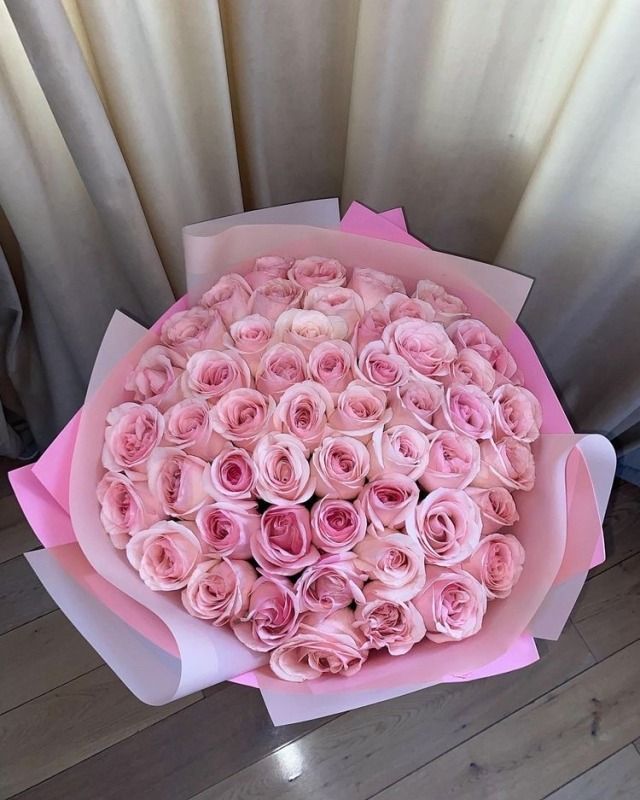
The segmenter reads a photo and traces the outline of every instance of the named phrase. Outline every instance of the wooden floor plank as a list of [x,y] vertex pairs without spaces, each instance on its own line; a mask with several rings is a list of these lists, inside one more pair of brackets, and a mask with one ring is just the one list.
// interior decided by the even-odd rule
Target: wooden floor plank
[[423,796],[427,786],[430,796],[441,798],[454,797],[458,800],[477,800],[487,798],[494,800],[539,800],[633,741],[640,733],[640,686],[638,680],[638,664],[640,660],[640,640],[597,664],[567,683],[421,768],[376,796],[376,800],[412,800]]
[[545,800],[638,800],[640,796],[640,755],[633,746],[629,745],[548,796]]
[[41,616],[55,609],[56,605],[44,588],[24,557],[20,556],[0,565],[0,634],[4,633]]
[[600,660],[640,637],[640,553],[622,562],[587,582],[572,614],[572,620],[596,657]]
[[26,521],[20,521],[15,524],[4,528],[0,530],[0,564],[23,554],[40,546],[40,544],[32,530]]
[[14,495],[10,495],[5,497],[0,497],[0,532],[5,528],[16,524],[26,520],[19,505]]
[[553,644],[545,658],[525,670],[480,681],[435,686],[420,692],[354,711],[337,719],[197,796],[197,800],[301,799],[310,800],[364,800],[391,783],[534,699],[595,662],[575,630],[569,626],[558,643]]
[[[0,773],[0,799],[2,800],[77,763],[193,703],[201,698],[201,694],[193,695],[163,707],[147,706],[136,699],[107,666],[102,666],[36,699],[0,716],[0,748],[4,765]],[[97,791],[84,796],[98,797]]]
[[101,665],[102,661],[99,656],[60,611],[57,610],[0,636],[0,663],[2,667],[2,679],[0,683],[0,713],[16,707],[69,681]]
[[605,562],[592,570],[590,576],[597,575],[640,551],[640,487],[634,485],[627,482],[620,481],[615,483],[604,523],[604,530],[607,558]]

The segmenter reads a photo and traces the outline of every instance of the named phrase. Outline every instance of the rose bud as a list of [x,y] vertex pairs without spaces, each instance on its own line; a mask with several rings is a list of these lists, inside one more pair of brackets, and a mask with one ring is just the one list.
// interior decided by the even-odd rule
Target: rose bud
[[249,593],[258,576],[254,568],[247,561],[222,558],[199,563],[190,576],[188,582],[181,595],[184,608],[193,616],[208,621],[215,626],[222,626],[241,617],[246,612],[249,601]]
[[355,618],[355,625],[362,632],[366,639],[368,647],[372,649],[381,649],[386,647],[390,654],[395,656],[407,653],[413,646],[424,638],[426,630],[422,617],[412,603],[379,598],[366,601],[363,605],[356,605]]
[[227,327],[236,321],[245,317],[249,312],[249,306],[251,295],[251,288],[244,278],[240,274],[231,273],[224,276],[210,289],[201,296],[200,303],[203,307],[216,310]]
[[214,309],[206,309],[201,306],[194,306],[193,308],[173,314],[162,324],[160,337],[163,345],[187,357],[200,350],[217,349],[221,347],[226,328],[218,311]]
[[321,497],[328,496],[344,499],[352,499],[360,493],[370,468],[370,459],[366,446],[361,442],[351,437],[338,435],[333,437],[327,437],[313,453],[311,461],[311,473],[315,481],[315,493]]
[[139,531],[131,537],[126,548],[126,554],[130,563],[139,573],[140,577],[149,588],[156,591],[170,591],[183,588],[187,583],[192,572],[202,557],[200,543],[191,523],[179,523],[172,521],[159,521],[146,530]]
[[262,514],[260,531],[251,539],[250,544],[253,557],[265,573],[272,575],[295,575],[320,558],[319,552],[312,543],[309,514],[308,510],[303,505],[290,505],[286,506],[271,506]]
[[437,431],[427,436],[429,443],[429,455],[426,470],[418,480],[421,486],[428,491],[443,487],[452,488],[463,488],[469,485],[477,476],[480,468],[480,447],[475,440],[454,431]]
[[348,551],[363,539],[366,533],[367,521],[364,513],[347,500],[326,496],[316,502],[311,509],[311,523],[312,541],[321,551],[333,554]]
[[425,321],[418,319],[401,319],[391,323],[384,330],[382,339],[388,351],[402,356],[416,373],[425,377],[441,379],[449,374],[451,364],[457,355],[455,346],[439,323]]
[[427,571],[427,580],[423,591],[412,600],[421,615],[426,627],[426,638],[437,643],[461,640],[477,633],[481,628],[487,605],[487,597],[483,586],[470,574],[462,570],[452,570],[431,567]]
[[481,583],[485,589],[489,599],[504,598],[510,594],[513,587],[519,579],[522,572],[525,556],[525,550],[515,536],[508,534],[493,533],[482,538],[477,548],[472,554],[461,566]]
[[248,607],[244,615],[238,620],[232,620],[231,625],[234,633],[241,642],[251,649],[262,652],[269,651],[290,639],[297,631],[299,623],[299,615],[296,596],[293,590],[293,584],[286,578],[279,578],[260,576],[250,589]]
[[414,296],[419,299],[429,304],[435,311],[435,321],[447,325],[456,320],[461,318],[468,317],[469,315],[466,305],[459,297],[449,294],[443,287],[427,279],[419,280]]
[[241,356],[232,351],[203,350],[192,355],[187,362],[185,370],[182,376],[182,389],[186,397],[200,397],[215,402],[232,390],[249,387],[251,383],[251,376],[248,366]]
[[344,286],[347,280],[346,268],[337,259],[314,256],[305,258],[295,260],[287,275],[289,279],[306,291],[319,286],[334,288]]

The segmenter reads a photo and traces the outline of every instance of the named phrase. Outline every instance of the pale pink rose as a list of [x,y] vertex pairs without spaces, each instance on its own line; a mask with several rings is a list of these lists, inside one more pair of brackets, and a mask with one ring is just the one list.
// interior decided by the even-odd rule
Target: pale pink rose
[[250,538],[260,530],[260,516],[255,503],[249,500],[225,500],[206,505],[200,508],[196,516],[196,524],[206,553],[210,553],[219,558],[224,557],[239,559],[247,559],[251,558]]
[[272,279],[256,288],[252,296],[250,309],[252,314],[259,314],[273,321],[284,311],[291,308],[300,308],[304,292],[301,288],[288,279]]
[[159,521],[149,528],[138,532],[132,536],[126,547],[126,554],[130,563],[139,573],[140,577],[149,588],[156,591],[170,591],[182,588],[187,585],[190,575],[202,557],[201,546],[192,524],[172,521]]
[[471,384],[465,385],[454,385],[447,389],[445,393],[445,400],[434,416],[433,423],[436,427],[442,429],[449,428],[461,434],[476,439],[486,439],[491,438],[493,430],[493,405],[488,395],[479,388]]
[[353,343],[358,353],[368,344],[373,341],[381,340],[384,330],[391,322],[389,311],[382,302],[367,311],[362,317],[353,336]]
[[533,488],[535,480],[535,468],[534,459],[529,445],[512,438],[506,438],[497,443],[492,440],[485,440],[480,443],[480,470],[470,485],[482,488],[491,488],[497,486],[503,486],[511,491],[518,490],[528,491]]
[[160,442],[164,433],[164,418],[154,405],[126,402],[110,410],[106,419],[105,441],[102,453],[102,464],[108,470],[117,471],[122,470],[145,473],[147,460]]
[[303,443],[292,435],[284,433],[269,433],[259,440],[253,453],[253,458],[256,471],[256,494],[266,502],[276,505],[288,505],[294,503],[302,503],[309,499],[314,492],[315,484],[307,459],[307,449]]
[[491,364],[482,357],[477,351],[470,348],[463,348],[451,364],[451,374],[444,379],[446,384],[472,385],[476,386],[489,394],[495,386],[496,374]]
[[382,302],[387,311],[391,322],[403,318],[412,318],[421,319],[428,322],[434,321],[435,317],[435,312],[433,307],[429,303],[419,299],[406,297],[406,294],[394,292],[383,299]]
[[510,534],[493,533],[482,538],[477,548],[472,554],[461,566],[478,580],[485,587],[488,599],[506,598],[519,579],[523,568],[525,557],[524,549],[516,537]]
[[309,290],[304,302],[304,308],[321,312],[329,316],[337,316],[343,319],[347,324],[349,338],[365,312],[364,305],[361,297],[349,288],[316,287]]
[[515,383],[521,383],[521,377],[515,361],[498,336],[493,333],[484,323],[475,319],[462,319],[454,322],[447,327],[447,333],[459,352],[466,348],[472,349],[479,353],[494,369],[498,376]]
[[246,280],[253,289],[263,285],[273,278],[286,279],[289,270],[294,260],[294,259],[275,255],[277,256],[263,256],[255,259],[253,271],[246,276]]
[[310,377],[315,381],[321,384],[332,394],[336,395],[343,391],[353,379],[354,353],[351,345],[343,341],[335,341],[333,342],[324,342],[314,347],[309,356],[308,367]]
[[252,290],[244,277],[235,273],[230,273],[222,277],[213,287],[203,294],[199,303],[206,308],[217,310],[227,328],[236,321],[243,318],[248,314]]
[[367,483],[356,501],[356,507],[360,508],[378,532],[388,529],[395,529],[404,528],[408,520],[413,517],[419,497],[419,491],[415,481],[402,474],[388,472]]
[[527,389],[509,384],[503,384],[492,393],[494,412],[495,438],[496,440],[506,437],[512,437],[522,442],[531,443],[539,437],[542,420],[542,410],[538,399]]
[[396,276],[367,267],[354,267],[348,287],[358,293],[362,298],[366,310],[370,309],[383,300],[391,293],[397,292],[407,295],[406,289],[401,279]]
[[384,430],[380,428],[375,431],[368,446],[371,462],[369,478],[376,478],[383,473],[390,472],[401,474],[415,481],[424,473],[428,461],[429,443],[425,435],[419,431],[407,425],[395,425]]
[[97,485],[97,497],[101,506],[100,519],[114,546],[119,549],[125,549],[131,535],[149,527],[162,517],[160,506],[144,482],[131,480],[123,473],[107,472]]
[[252,373],[255,373],[262,354],[271,343],[273,334],[273,322],[258,314],[253,314],[235,322],[229,327],[229,333],[224,337],[224,342],[227,347],[238,352],[247,363]]
[[435,430],[433,419],[434,415],[444,402],[444,391],[441,384],[431,379],[425,378],[413,378],[390,393],[389,400],[392,411],[392,417],[389,424],[394,425],[404,424],[418,429],[425,432],[431,432]]
[[498,486],[486,489],[467,487],[465,491],[478,506],[481,514],[483,535],[494,533],[502,528],[515,524],[519,518],[515,502],[510,492],[504,486]]
[[427,568],[427,579],[423,592],[412,600],[421,615],[426,627],[426,638],[437,643],[462,640],[477,633],[481,628],[487,605],[487,597],[483,586],[469,573],[459,569]]
[[205,472],[204,485],[208,493],[215,499],[219,501],[229,501],[248,500],[253,496],[256,481],[255,468],[252,458],[245,449],[234,447],[228,443],[213,460],[209,470]]
[[173,314],[162,324],[160,337],[163,344],[187,357],[200,350],[209,349],[216,349],[221,347],[226,328],[218,311],[214,309],[206,309],[201,306],[194,306],[193,308]]
[[482,524],[479,508],[463,490],[442,488],[429,493],[425,499],[417,505],[414,515],[407,520],[407,532],[422,548],[427,563],[442,566],[452,566],[461,562],[473,552],[480,539]]
[[427,279],[423,279],[418,282],[414,296],[431,305],[435,312],[435,321],[447,325],[456,320],[462,318],[469,316],[468,310],[462,299],[454,295],[449,294],[443,287]]
[[384,330],[382,338],[389,352],[401,355],[415,372],[422,376],[441,379],[449,374],[450,366],[456,355],[456,348],[441,325],[437,323],[416,319],[401,319],[390,323]]
[[367,521],[364,513],[347,500],[325,496],[316,502],[311,509],[311,523],[312,541],[321,551],[334,554],[351,550],[366,534]]
[[231,622],[233,631],[240,641],[251,649],[261,652],[269,651],[288,640],[297,632],[299,621],[299,614],[297,602],[292,583],[286,578],[276,578],[268,576],[260,576],[250,589],[248,609],[242,618]]
[[346,339],[348,332],[347,323],[339,316],[328,316],[321,312],[313,310],[295,309],[290,309],[280,314],[275,323],[274,330],[274,337],[276,341],[294,345],[300,349],[307,356],[315,346],[323,342]]
[[426,470],[418,480],[421,486],[428,491],[444,487],[449,488],[463,488],[469,485],[477,476],[480,468],[480,447],[475,440],[454,431],[437,431],[427,437],[430,443],[429,454]]
[[170,445],[184,449],[190,454],[208,461],[218,454],[226,442],[213,428],[212,409],[205,399],[195,397],[185,399],[174,405],[165,412],[165,439]]
[[317,256],[312,256],[295,260],[288,274],[288,278],[306,291],[318,286],[334,288],[345,286],[347,279],[346,268],[336,259]]
[[305,356],[299,348],[289,344],[280,343],[272,345],[263,353],[255,375],[256,387],[259,391],[276,399],[280,398],[286,389],[307,379],[307,366]]
[[349,552],[322,556],[316,563],[306,568],[294,585],[301,611],[311,611],[323,614],[329,614],[354,602],[362,603],[365,599],[362,590],[367,575],[356,566],[356,554]]
[[277,428],[296,437],[311,450],[318,446],[328,433],[327,419],[334,409],[334,404],[330,393],[319,383],[312,381],[305,381],[290,387],[284,392],[277,405],[274,418]]
[[146,351],[125,381],[125,389],[134,392],[134,400],[138,402],[147,402],[157,406],[163,411],[171,405],[181,399],[180,378],[186,363],[185,358],[179,353],[161,345],[157,345]]
[[278,678],[294,682],[299,682],[317,678],[324,674],[350,676],[355,674],[360,670],[368,655],[365,645],[364,637],[354,625],[354,613],[347,607],[327,616],[311,612],[302,615],[298,631],[295,635],[271,652],[270,668]]
[[373,341],[363,347],[358,357],[354,372],[356,378],[379,389],[387,391],[400,387],[408,381],[411,375],[407,362],[399,355],[387,353],[385,346],[382,341]]
[[418,544],[410,537],[405,534],[394,531],[385,531],[382,535],[372,536],[368,535],[354,548],[358,558],[358,566],[369,575],[370,581],[366,586],[366,596],[368,600],[379,599],[386,599],[398,601],[408,601],[423,589],[425,582],[425,567],[423,554]]
[[361,381],[352,381],[338,397],[335,410],[329,417],[329,426],[337,431],[360,439],[366,442],[370,439],[373,431],[385,424],[390,420],[392,413],[387,407],[387,401],[385,392]]
[[204,483],[205,470],[208,471],[208,464],[201,459],[187,454],[182,449],[158,447],[152,454],[148,463],[148,484],[151,492],[158,500],[165,515],[193,519],[197,511],[208,499]]
[[311,460],[311,473],[315,481],[315,493],[321,497],[327,496],[344,499],[353,499],[360,493],[370,468],[370,458],[366,446],[358,440],[345,435],[337,435],[325,438],[321,445],[313,452]]
[[270,575],[290,576],[300,572],[306,567],[316,562],[320,557],[318,550],[312,543],[309,512],[304,506],[291,504],[287,506],[271,506],[262,514],[260,531],[251,539],[250,544],[253,557],[264,572]]
[[187,362],[186,369],[182,376],[182,388],[185,396],[201,397],[215,402],[232,390],[249,387],[251,383],[251,376],[248,366],[242,357],[233,351],[203,350],[192,355]]
[[224,438],[240,446],[251,451],[262,435],[274,430],[274,421],[275,401],[270,397],[266,397],[259,391],[252,389],[237,389],[230,392],[222,397],[213,409],[212,418],[212,424],[215,430]]
[[[360,629],[366,639],[368,647],[372,649],[381,649],[386,647],[391,655],[397,656],[407,653],[413,646],[424,638],[426,630],[422,617],[412,603],[379,598],[369,600],[361,605],[357,605],[355,612],[355,626]],[[367,593],[365,588],[365,598]]]
[[222,558],[202,562],[196,566],[181,594],[183,604],[188,613],[195,617],[209,621],[213,626],[222,626],[243,616],[248,607],[250,591],[258,576],[256,570],[247,561]]

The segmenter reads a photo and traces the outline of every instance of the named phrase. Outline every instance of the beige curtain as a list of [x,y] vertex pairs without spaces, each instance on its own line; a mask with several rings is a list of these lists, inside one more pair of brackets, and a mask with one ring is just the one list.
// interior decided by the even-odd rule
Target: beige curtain
[[333,195],[381,208],[403,204],[412,230],[437,248],[499,263],[537,278],[523,320],[579,426],[633,439],[640,415],[640,339],[636,331],[640,299],[640,2],[623,0],[225,0],[0,0],[0,206],[7,220],[0,228],[4,260],[0,259],[0,342],[4,347],[3,404],[26,415],[39,441],[45,443],[79,405],[99,339],[115,306],[150,321],[183,287],[180,229],[185,224],[249,208]]

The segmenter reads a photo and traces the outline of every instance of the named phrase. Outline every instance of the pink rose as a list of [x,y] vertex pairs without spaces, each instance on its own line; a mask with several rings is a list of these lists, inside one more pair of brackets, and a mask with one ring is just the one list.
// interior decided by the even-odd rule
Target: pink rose
[[156,591],[170,591],[183,588],[187,583],[192,572],[201,559],[201,549],[199,541],[190,524],[171,521],[161,521],[133,535],[126,546],[126,554],[130,563],[139,573],[140,577],[149,588]]
[[380,428],[373,432],[371,441],[368,446],[371,462],[369,478],[376,478],[383,473],[390,472],[404,475],[415,482],[424,473],[428,461],[429,443],[425,435],[411,427],[407,425],[395,425],[384,430]]
[[364,512],[367,518],[378,532],[392,528],[404,528],[407,521],[414,515],[419,496],[419,491],[415,481],[402,474],[388,472],[370,482],[365,486],[356,502],[356,507],[361,508]]
[[535,468],[534,459],[529,445],[512,438],[506,438],[497,443],[492,440],[484,440],[480,445],[480,470],[470,485],[482,488],[491,488],[497,486],[503,486],[511,491],[518,490],[528,491],[533,488],[535,480]]
[[358,293],[362,298],[366,310],[370,309],[383,300],[391,293],[396,292],[407,294],[404,284],[398,277],[373,269],[365,267],[354,267],[348,287]]
[[214,309],[206,309],[201,306],[195,306],[190,309],[175,313],[164,322],[161,328],[161,342],[167,347],[180,353],[187,357],[200,350],[207,349],[216,349],[221,346],[226,329],[219,312]]
[[101,506],[100,519],[114,546],[119,549],[124,549],[129,541],[130,536],[158,521],[162,517],[159,505],[144,482],[131,480],[121,473],[107,472],[102,478],[97,487],[97,497]]
[[316,502],[311,509],[311,518],[310,522],[313,542],[321,551],[334,554],[347,551],[364,538],[366,531],[367,521],[364,513],[347,500],[325,496]]
[[308,509],[301,505],[289,505],[287,506],[271,506],[262,514],[260,531],[251,539],[250,543],[253,557],[261,568],[271,575],[289,576],[300,572],[306,567],[320,559],[320,554],[312,542]]
[[542,410],[538,400],[527,388],[504,384],[495,390],[492,396],[494,409],[495,435],[496,440],[506,437],[512,437],[520,441],[528,443],[535,441],[540,436],[540,427],[542,423]]
[[212,497],[219,501],[234,501],[250,499],[254,493],[256,477],[254,463],[248,452],[244,449],[234,447],[229,444],[213,459],[209,471],[205,472],[204,483],[205,488]]
[[510,380],[515,383],[522,381],[515,361],[498,336],[493,333],[485,324],[478,320],[472,319],[462,319],[454,322],[447,327],[447,333],[459,352],[466,348],[473,349],[486,360],[503,379]]
[[361,381],[352,381],[338,397],[335,411],[329,416],[329,425],[335,430],[348,435],[368,441],[375,429],[387,423],[391,417],[392,412],[387,407],[385,392]]
[[227,500],[214,503],[200,508],[196,516],[196,523],[201,539],[205,546],[205,552],[210,553],[219,558],[225,557],[239,559],[247,559],[251,558],[250,538],[260,530],[260,516],[254,502],[246,500]]
[[519,518],[515,502],[510,492],[504,487],[499,486],[487,489],[467,487],[465,491],[479,507],[482,521],[482,535],[494,533],[504,527],[513,525]]
[[354,334],[354,345],[359,353],[364,347],[372,341],[381,340],[385,328],[390,324],[391,320],[388,309],[382,302],[369,309],[362,317]]
[[425,583],[425,569],[423,553],[416,542],[404,533],[392,531],[379,536],[367,535],[363,541],[356,545],[355,551],[358,557],[357,565],[369,575],[370,581],[366,586],[366,600],[385,599],[400,601],[408,601],[421,591]]
[[248,609],[242,618],[231,623],[234,633],[241,642],[251,649],[262,652],[268,651],[288,640],[297,632],[299,621],[298,606],[292,583],[288,579],[260,576],[250,589]]
[[273,325],[271,321],[258,314],[253,314],[235,322],[230,326],[229,331],[224,340],[227,347],[238,352],[247,363],[251,372],[255,373],[262,354],[271,343],[273,334]]
[[294,259],[280,256],[263,256],[255,259],[253,271],[246,276],[246,280],[253,289],[263,285],[273,278],[286,279],[289,270]]
[[327,434],[327,417],[332,413],[334,406],[330,393],[320,384],[313,381],[304,381],[285,390],[277,406],[274,417],[277,427],[299,439],[309,450],[317,447]]
[[389,314],[390,321],[393,321],[404,318],[412,318],[421,319],[428,322],[434,321],[435,317],[435,312],[433,307],[429,303],[419,299],[407,297],[404,293],[393,293],[386,296],[382,301]]
[[467,308],[464,302],[458,297],[447,293],[445,288],[429,280],[425,279],[419,281],[414,296],[429,304],[436,312],[435,321],[447,325],[458,319],[469,316]]
[[409,380],[410,372],[408,364],[401,356],[387,353],[383,341],[373,341],[363,347],[359,354],[355,371],[356,378],[386,392],[404,385]]
[[361,297],[350,289],[344,288],[316,287],[309,290],[304,302],[304,308],[321,312],[329,316],[337,316],[343,319],[347,324],[349,337],[351,336],[365,311],[363,302]]
[[393,390],[389,395],[390,405],[392,412],[391,425],[403,424],[427,432],[435,431],[433,420],[434,415],[444,402],[444,392],[441,384],[428,378],[413,378],[403,385]]
[[471,556],[462,564],[462,568],[475,577],[484,587],[489,599],[504,598],[510,594],[513,587],[519,579],[522,572],[525,556],[525,550],[515,536],[508,534],[493,533],[482,538],[478,546]]
[[364,648],[364,638],[354,626],[354,613],[346,607],[327,616],[308,612],[301,617],[298,633],[271,652],[270,666],[275,675],[284,680],[299,682],[317,678],[324,674],[352,676],[357,673],[367,658],[367,652]]
[[241,617],[247,610],[250,591],[258,576],[254,568],[247,561],[222,558],[199,563],[190,576],[188,582],[181,595],[183,604],[188,613],[195,617],[209,621],[215,626],[222,626]]
[[302,503],[309,499],[314,491],[315,483],[310,471],[305,445],[295,437],[284,433],[269,433],[257,442],[253,455],[256,472],[256,491],[259,497],[269,503],[276,505],[288,505],[292,503]]
[[427,581],[421,594],[414,598],[413,603],[421,615],[426,627],[426,638],[437,643],[452,641],[458,641],[473,635],[480,630],[487,605],[487,598],[484,588],[473,576],[462,570],[449,570],[430,567],[427,571]]
[[251,313],[259,314],[271,320],[276,320],[280,313],[291,308],[300,308],[304,291],[291,281],[284,279],[273,279],[255,289],[251,301]]
[[323,342],[338,340],[343,340],[347,337],[348,331],[346,322],[340,316],[328,316],[321,312],[313,310],[289,309],[281,314],[275,322],[274,331],[275,340],[294,345],[300,349],[307,356],[315,346]]
[[295,260],[288,274],[289,279],[305,290],[309,290],[318,286],[335,288],[345,286],[347,276],[345,267],[336,259],[317,256],[313,256]]
[[274,419],[275,403],[272,397],[266,397],[259,391],[252,389],[237,389],[230,392],[222,397],[213,409],[212,418],[212,424],[215,430],[224,438],[233,442],[251,451],[262,435],[274,429]]
[[102,464],[108,470],[116,471],[125,470],[135,472],[145,472],[146,462],[159,443],[164,433],[164,420],[157,408],[149,404],[140,405],[128,402],[111,409],[106,419],[105,443],[102,454]]
[[164,410],[182,398],[179,379],[184,370],[185,360],[181,354],[160,345],[151,348],[144,353],[137,365],[127,378],[125,384],[126,390],[134,392],[134,400],[140,402],[148,402]]
[[386,647],[391,655],[402,655],[408,652],[413,646],[424,638],[426,631],[424,623],[420,614],[412,603],[379,598],[370,600],[356,607],[355,616],[355,625],[362,632],[366,639],[368,647],[372,649],[381,649]]
[[325,615],[350,605],[353,602],[365,602],[362,588],[367,577],[356,565],[356,554],[349,552],[322,556],[316,563],[306,568],[295,584],[295,589],[299,602],[299,610],[317,612]]
[[158,499],[163,511],[166,515],[193,519],[197,511],[208,499],[204,484],[204,474],[209,465],[199,458],[186,454],[182,449],[158,447],[151,455],[148,465],[148,484],[152,495]]
[[435,426],[442,429],[449,428],[461,434],[466,435],[474,439],[486,439],[491,438],[493,429],[493,405],[487,394],[476,386],[469,384],[467,385],[452,385],[445,391],[445,401],[435,414],[433,421]]
[[256,388],[264,394],[279,399],[287,388],[307,379],[307,369],[305,356],[299,348],[289,344],[280,343],[270,346],[263,354],[255,374]]
[[487,393],[491,392],[495,384],[496,374],[493,368],[477,351],[470,348],[463,348],[451,364],[451,374],[444,379],[446,384],[473,385]]
[[390,353],[396,353],[404,358],[415,372],[425,377],[438,378],[446,377],[450,371],[450,366],[456,355],[456,348],[439,323],[428,322],[418,319],[401,319],[391,323],[384,330],[382,339]]
[[476,477],[480,468],[480,447],[475,440],[454,431],[437,431],[427,437],[430,443],[429,456],[426,469],[422,476],[418,479],[421,486],[428,491],[444,487],[449,488],[463,488],[469,485]]
[[370,468],[370,459],[366,446],[358,440],[348,436],[339,435],[325,438],[320,447],[313,452],[311,462],[311,473],[315,483],[315,493],[319,496],[329,496],[344,499],[351,499],[357,496],[362,488]]
[[192,355],[189,359],[182,377],[182,386],[185,396],[195,396],[208,399],[215,403],[221,397],[232,390],[249,387],[251,382],[251,375],[247,365],[241,356],[232,351],[203,350]]
[[354,354],[351,345],[343,341],[334,341],[332,342],[324,342],[315,346],[309,355],[308,364],[309,375],[315,382],[322,384],[331,394],[337,394],[344,390],[353,379]]
[[212,410],[206,399],[194,397],[183,400],[170,408],[164,415],[165,423],[165,439],[170,445],[184,449],[190,454],[208,461],[218,454],[226,441],[213,429]]
[[429,493],[425,499],[418,504],[414,515],[407,520],[407,532],[422,548],[427,563],[442,566],[452,566],[464,560],[474,551],[480,539],[482,523],[479,508],[463,490],[442,488]]
[[218,282],[201,297],[200,304],[206,308],[217,310],[227,328],[236,321],[246,316],[249,312],[249,306],[251,295],[251,288],[243,276],[235,273],[230,273],[220,278]]

